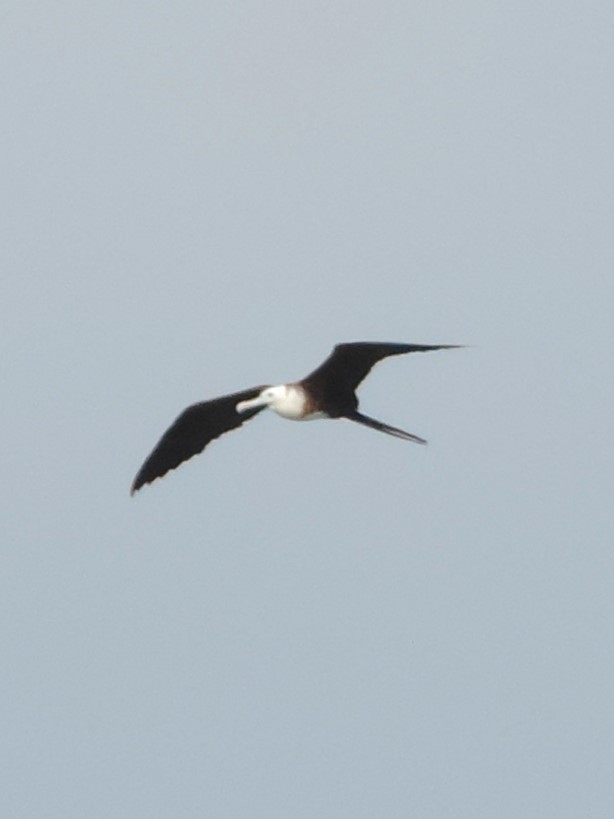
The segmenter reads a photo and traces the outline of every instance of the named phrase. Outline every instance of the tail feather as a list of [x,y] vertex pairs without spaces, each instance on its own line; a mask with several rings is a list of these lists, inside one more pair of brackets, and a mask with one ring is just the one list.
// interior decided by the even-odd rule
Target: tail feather
[[419,444],[426,445],[427,441],[425,439],[379,421],[354,410],[344,416],[348,419],[385,433],[402,439],[414,442]]

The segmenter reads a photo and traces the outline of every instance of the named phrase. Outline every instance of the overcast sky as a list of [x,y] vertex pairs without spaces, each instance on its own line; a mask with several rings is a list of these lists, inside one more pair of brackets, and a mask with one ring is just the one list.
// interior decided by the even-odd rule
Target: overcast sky
[[[314,2],[135,2],[5,0],[0,15],[0,76],[2,80],[0,363],[2,423],[0,621],[0,814],[13,819],[466,819],[574,819],[614,815],[613,491],[614,204],[614,5],[604,1]],[[186,404],[247,387],[302,378],[338,343],[357,340],[469,344],[469,349],[395,358],[379,365],[360,392],[364,412],[429,439],[424,448],[343,422],[289,423],[267,412],[131,499],[129,483],[160,435]]]

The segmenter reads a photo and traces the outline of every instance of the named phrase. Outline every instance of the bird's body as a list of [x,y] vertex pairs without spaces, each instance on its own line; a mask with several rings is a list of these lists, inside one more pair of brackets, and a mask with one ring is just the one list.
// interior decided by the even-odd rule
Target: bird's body
[[[301,421],[329,417],[323,412],[312,408],[309,394],[300,383],[267,387],[264,392],[252,401],[266,400],[266,406],[284,419]],[[252,406],[249,400],[238,403],[236,408],[238,412],[244,411]],[[256,406],[265,406],[260,404],[252,404]]]
[[285,419],[294,420],[312,420],[326,418],[346,418],[402,439],[424,444],[426,440],[359,413],[355,390],[374,365],[386,356],[453,348],[461,345],[426,345],[362,342],[338,344],[329,357],[312,373],[300,381],[282,385],[257,387],[190,406],[176,420],[162,437],[139,471],[132,485],[131,494],[203,450],[210,441],[239,426],[265,408],[269,408]]

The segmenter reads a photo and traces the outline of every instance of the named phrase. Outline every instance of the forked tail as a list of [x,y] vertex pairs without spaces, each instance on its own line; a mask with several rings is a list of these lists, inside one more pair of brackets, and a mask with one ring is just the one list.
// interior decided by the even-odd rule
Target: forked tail
[[424,445],[428,444],[426,440],[410,433],[404,431],[362,414],[356,410],[343,416],[348,419],[396,437]]

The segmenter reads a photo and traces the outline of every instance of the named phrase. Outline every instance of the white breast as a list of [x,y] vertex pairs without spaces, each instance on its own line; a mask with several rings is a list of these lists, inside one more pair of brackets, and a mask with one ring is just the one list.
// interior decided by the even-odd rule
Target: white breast
[[271,409],[284,418],[292,420],[308,420],[315,417],[320,417],[320,413],[312,413],[305,416],[305,408],[307,403],[305,394],[303,389],[295,385],[284,385],[283,389],[280,389],[279,394],[270,405]]

